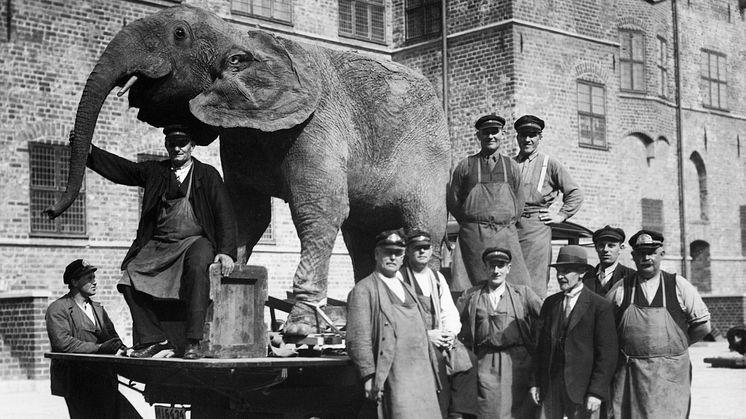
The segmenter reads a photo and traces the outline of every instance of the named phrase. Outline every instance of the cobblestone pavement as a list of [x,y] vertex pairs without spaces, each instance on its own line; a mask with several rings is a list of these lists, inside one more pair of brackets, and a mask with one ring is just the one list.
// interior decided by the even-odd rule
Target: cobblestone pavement
[[[689,349],[693,366],[692,401],[692,419],[746,419],[746,369],[712,368],[702,360],[707,357],[722,355],[727,353],[727,342],[721,341],[710,343],[699,343]],[[67,417],[67,410],[63,398],[49,395],[49,380],[44,381],[0,382],[0,419],[55,419]],[[131,390],[126,390],[128,397],[144,418],[154,418],[153,408],[146,403],[139,394]]]

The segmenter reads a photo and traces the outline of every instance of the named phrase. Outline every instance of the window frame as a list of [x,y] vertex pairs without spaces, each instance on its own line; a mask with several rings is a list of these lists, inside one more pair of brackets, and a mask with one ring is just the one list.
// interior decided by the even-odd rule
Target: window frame
[[[236,15],[249,17],[292,26],[293,24],[293,0],[270,0],[270,15],[268,16],[252,12],[254,6],[252,0],[231,0],[230,3],[231,13]],[[275,17],[274,14],[275,6],[277,2],[287,3],[289,16],[287,20]],[[247,5],[249,11],[238,9],[234,6],[238,2]]]
[[[410,6],[411,0],[404,0],[404,16],[405,38],[405,43],[411,44],[441,37],[443,32],[442,21],[443,11],[441,8],[442,3],[438,0],[419,0],[419,6]],[[428,9],[433,10],[437,9],[439,12],[437,22],[438,30],[436,31],[426,32],[425,28],[427,23],[426,18]],[[422,28],[422,33],[415,36],[411,35],[409,20],[411,14],[421,14],[419,18]]]
[[[52,202],[56,202],[65,191],[67,183],[67,172],[70,156],[70,147],[65,144],[30,141],[28,145],[29,165],[29,237],[75,238],[87,238],[88,231],[87,226],[86,178],[84,173],[79,194],[71,206],[80,205],[82,221],[76,224],[73,219],[66,223],[62,222],[73,216],[69,209],[54,220],[46,220],[47,216],[40,213],[46,205],[43,201],[40,205],[35,203],[45,194],[54,197]],[[36,171],[44,169],[35,166],[35,154],[42,150],[51,150],[51,180],[52,186],[35,185]],[[53,223],[55,231],[40,229],[34,224],[47,222]],[[72,232],[64,231],[65,224],[79,227],[82,231]]]
[[669,98],[668,85],[668,69],[666,65],[667,61],[668,47],[668,43],[666,39],[658,35],[657,40],[658,51],[656,64],[658,71],[658,75],[657,79],[659,84],[658,93],[659,97],[664,98]]
[[[722,53],[706,49],[702,49],[701,51],[703,55],[702,58],[707,57],[707,76],[702,71],[702,64],[700,67],[701,78],[707,89],[708,93],[706,97],[703,97],[703,107],[711,109],[726,111],[728,110],[728,102],[727,98],[728,94],[727,73],[727,55]],[[712,67],[711,62],[712,57],[717,57],[717,78],[713,78],[711,72]],[[713,104],[712,95],[712,88],[713,84],[717,86],[718,97],[718,101],[716,105]],[[725,74],[723,79],[720,79],[720,59],[722,59],[725,67]],[[725,95],[725,105],[723,106],[720,88],[722,86],[724,87]],[[705,98],[709,98],[709,103],[705,102]]]
[[[578,79],[576,82],[576,102],[578,117],[578,146],[603,150],[608,150],[606,111],[607,106],[606,101],[607,96],[605,85],[599,83]],[[604,113],[595,113],[593,106],[593,88],[600,88],[603,94],[603,103]],[[589,102],[590,111],[584,111],[580,109],[580,85],[586,85],[589,89]],[[599,144],[593,141],[595,137],[594,124],[594,120],[602,120],[604,128],[603,139],[603,144]],[[581,126],[581,120],[584,116],[590,118],[591,135],[588,142],[582,135]]]
[[[620,39],[620,53],[619,57],[620,65],[620,91],[627,92],[642,93],[646,92],[646,71],[645,67],[646,49],[646,43],[645,34],[642,30],[628,29],[619,29]],[[620,38],[628,35],[630,38],[630,57],[626,58],[622,56],[622,47],[624,40]],[[638,60],[634,58],[635,54],[634,46],[634,36],[640,36],[641,40],[641,45],[642,57]],[[629,79],[629,83],[630,87],[624,87],[624,64],[628,62],[630,66]],[[640,81],[640,86],[635,85],[634,69],[637,64],[642,68]]]
[[[665,220],[664,215],[664,203],[662,199],[646,198],[641,198],[641,229],[646,229],[656,231],[664,235]],[[652,208],[652,205],[647,205],[646,207],[646,202],[650,204],[654,204],[659,207],[660,211],[660,225],[646,222],[645,215],[646,213],[645,208]]]
[[[378,44],[386,45],[386,28],[387,28],[385,15],[386,11],[385,0],[338,0],[338,35],[341,37],[355,39]],[[367,20],[368,36],[359,35],[357,29],[357,5],[367,5]],[[374,39],[374,11],[379,8],[381,19],[381,39]],[[343,3],[349,4],[350,16],[349,27],[350,25],[350,32],[343,31],[343,16],[341,12]]]

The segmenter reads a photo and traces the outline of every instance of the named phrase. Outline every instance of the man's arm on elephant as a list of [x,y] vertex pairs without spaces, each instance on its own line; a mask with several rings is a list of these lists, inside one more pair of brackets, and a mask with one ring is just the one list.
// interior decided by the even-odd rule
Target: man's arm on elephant
[[468,176],[468,158],[463,160],[457,165],[452,174],[451,181],[448,188],[447,195],[447,207],[449,212],[455,217],[457,221],[461,222],[464,215],[462,209],[463,202],[465,198],[465,193]]
[[375,374],[375,359],[372,339],[373,335],[372,312],[370,294],[368,290],[361,287],[356,287],[348,294],[347,307],[347,333],[346,338],[348,354],[357,367],[361,377],[368,377]]
[[[109,180],[115,183],[130,186],[137,186],[144,187],[149,173],[147,169],[148,165],[144,163],[136,163],[101,149],[93,145],[87,161],[87,166],[94,171]],[[146,162],[152,164],[155,162]]]

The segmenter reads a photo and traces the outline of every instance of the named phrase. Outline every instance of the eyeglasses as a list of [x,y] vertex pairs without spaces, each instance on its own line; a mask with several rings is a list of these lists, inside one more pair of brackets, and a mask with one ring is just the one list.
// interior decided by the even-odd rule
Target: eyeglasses
[[165,146],[168,148],[173,148],[177,147],[182,148],[186,147],[191,141],[188,137],[170,137],[165,140]]

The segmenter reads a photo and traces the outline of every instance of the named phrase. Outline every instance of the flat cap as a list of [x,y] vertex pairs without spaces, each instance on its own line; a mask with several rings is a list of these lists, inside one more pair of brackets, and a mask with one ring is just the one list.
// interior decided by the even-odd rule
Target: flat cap
[[514,126],[516,132],[521,133],[541,133],[545,125],[544,121],[537,117],[533,115],[524,115],[519,118],[515,121]]
[[79,278],[88,273],[97,271],[97,267],[93,266],[83,259],[77,259],[72,262],[68,264],[63,275],[63,280],[64,284],[68,284],[74,279]]
[[634,234],[629,240],[630,246],[634,249],[654,249],[663,246],[664,238],[662,234],[656,231],[643,229]]
[[482,260],[486,263],[492,261],[498,261],[508,263],[512,261],[512,255],[510,251],[506,249],[497,247],[488,247],[482,254]]
[[387,247],[402,248],[406,247],[405,241],[397,230],[389,230],[381,232],[377,235],[375,239],[376,243],[376,247]]
[[623,243],[626,237],[624,232],[621,228],[617,228],[606,225],[606,226],[594,232],[592,237],[593,243],[597,243],[604,239],[608,241],[612,241],[616,242]]
[[431,237],[429,233],[425,231],[419,230],[414,230],[407,235],[406,244],[407,246],[420,245],[431,245],[432,243]]
[[475,129],[479,130],[487,128],[502,128],[505,124],[506,120],[502,117],[494,114],[491,114],[480,117],[475,123]]
[[170,125],[163,128],[163,133],[166,137],[175,136],[179,136],[190,137],[189,128],[183,125]]

